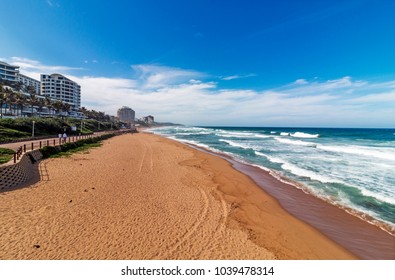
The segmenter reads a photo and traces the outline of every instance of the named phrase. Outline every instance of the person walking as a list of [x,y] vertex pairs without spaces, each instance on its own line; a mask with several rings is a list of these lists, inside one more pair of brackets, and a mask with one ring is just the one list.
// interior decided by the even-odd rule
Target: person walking
[[63,134],[63,139],[64,143],[66,143],[67,137],[67,135],[65,131]]

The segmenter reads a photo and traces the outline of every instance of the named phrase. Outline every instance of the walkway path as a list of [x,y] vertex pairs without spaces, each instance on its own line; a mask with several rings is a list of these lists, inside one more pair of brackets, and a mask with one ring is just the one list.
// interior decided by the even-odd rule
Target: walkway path
[[[22,154],[26,152],[39,149],[45,146],[57,146],[65,143],[64,140],[57,137],[51,137],[49,138],[33,140],[32,139],[24,141],[7,143],[5,144],[0,144],[0,148],[8,148],[13,150],[17,153],[19,149],[21,152],[17,158],[10,161],[3,165],[13,164],[17,162]],[[101,135],[116,132],[121,132],[119,131],[103,131],[95,133],[89,135],[73,136],[67,137],[66,140],[67,143],[77,141],[83,139],[100,136]]]

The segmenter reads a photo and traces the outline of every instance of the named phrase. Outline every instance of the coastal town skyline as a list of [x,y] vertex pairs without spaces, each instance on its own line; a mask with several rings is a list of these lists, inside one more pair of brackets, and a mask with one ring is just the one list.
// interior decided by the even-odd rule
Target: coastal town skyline
[[[116,3],[98,3],[91,1],[66,1],[45,0],[27,4],[20,1],[6,1],[2,6],[4,20],[0,24],[0,35],[7,44],[0,46],[0,60],[19,66],[22,73],[38,80],[41,73],[60,73],[81,85],[81,105],[115,115],[118,108],[127,103],[143,115],[154,114],[157,120],[194,125],[355,127],[395,127],[395,74],[392,68],[394,58],[392,54],[395,44],[393,33],[395,22],[392,15],[395,5],[389,1],[350,1],[346,3],[305,1],[301,2],[283,1],[273,3],[266,1],[253,1],[247,4],[240,1],[232,1],[224,5],[202,1],[154,3],[147,1],[120,1]],[[14,19],[18,13],[17,25]]]

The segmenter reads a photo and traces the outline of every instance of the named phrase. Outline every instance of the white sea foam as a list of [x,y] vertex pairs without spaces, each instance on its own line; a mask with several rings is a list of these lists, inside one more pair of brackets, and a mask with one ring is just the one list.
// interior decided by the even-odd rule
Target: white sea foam
[[199,142],[191,140],[179,139],[175,137],[169,136],[171,137],[167,137],[169,138],[180,142],[194,145],[200,147],[211,150],[213,150],[212,148],[205,144],[203,144]]
[[306,146],[315,147],[318,145],[316,143],[303,141],[299,140],[292,140],[284,138],[276,137],[275,136],[275,140],[277,140],[279,142],[286,144],[302,146]]
[[232,138],[269,138],[270,136],[260,134],[256,133],[242,132],[231,132],[222,130],[218,130],[216,134],[221,137]]
[[210,132],[202,131],[199,131],[195,132],[176,132],[176,135],[183,135],[187,136],[192,135],[207,135],[212,133]]
[[380,201],[385,202],[390,204],[395,205],[395,199],[389,196],[386,196],[383,194],[378,193],[374,192],[364,189],[359,188],[364,196],[372,197]]
[[298,138],[318,138],[319,136],[319,134],[311,134],[300,132],[296,132],[292,134],[290,134],[290,136]]
[[366,147],[350,145],[346,146],[333,146],[321,145],[317,145],[317,148],[323,150],[333,152],[351,154],[363,156],[367,157],[371,157],[395,161],[395,149],[393,148],[385,148],[375,147],[377,148],[370,147]]
[[280,135],[283,136],[290,136],[290,133],[286,132],[281,132]]
[[219,141],[224,142],[234,147],[237,147],[245,149],[250,149],[251,147],[247,145],[244,145],[240,143],[234,141],[223,139],[219,139]]
[[254,137],[257,138],[272,138],[272,136],[265,135],[259,134],[254,134]]
[[267,155],[263,153],[256,151],[255,150],[255,154],[266,158],[272,162],[282,164],[281,168],[290,172],[297,176],[310,178],[310,179],[322,182],[323,183],[341,183],[341,182],[335,179],[315,173],[315,172],[301,168],[282,159]]
[[285,161],[279,158],[278,158],[264,154],[264,153],[258,151],[254,151],[256,155],[261,156],[266,158],[270,161],[274,163],[278,163],[283,164],[285,163]]
[[323,183],[343,183],[338,180],[321,175],[309,170],[304,169],[296,166],[290,163],[286,162],[281,166],[283,169],[288,171],[297,176],[310,178],[312,180],[319,181]]
[[272,131],[269,133],[274,134],[276,133],[276,131]]

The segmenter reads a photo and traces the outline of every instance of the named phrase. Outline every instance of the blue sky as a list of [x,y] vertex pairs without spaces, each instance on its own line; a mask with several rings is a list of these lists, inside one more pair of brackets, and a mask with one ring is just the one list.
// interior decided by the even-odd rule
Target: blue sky
[[145,0],[115,1],[69,0],[6,0],[1,3],[0,34],[0,60],[21,66],[21,72],[39,78],[40,73],[62,73],[82,85],[82,106],[114,114],[119,107],[125,105],[132,107],[138,116],[153,114],[157,120],[196,125],[288,126],[359,127],[395,127],[395,1],[386,0],[336,1],[253,1],[239,0],[221,1],[193,0],[189,1],[173,0],[161,1]]

